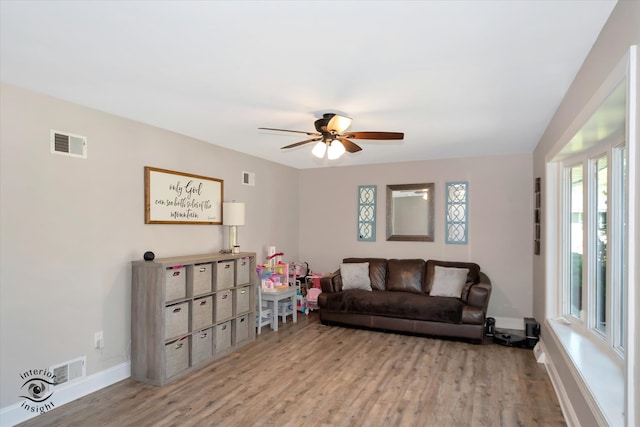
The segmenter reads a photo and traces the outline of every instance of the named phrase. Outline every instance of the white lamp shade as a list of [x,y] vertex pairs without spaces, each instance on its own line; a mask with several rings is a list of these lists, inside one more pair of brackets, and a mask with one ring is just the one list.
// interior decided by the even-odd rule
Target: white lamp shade
[[325,154],[326,150],[326,144],[322,141],[321,141],[316,144],[312,150],[312,154],[317,157],[319,158],[323,158]]
[[240,226],[245,224],[245,204],[241,202],[223,202],[223,225],[236,226]]
[[338,158],[343,154],[344,154],[346,150],[345,149],[341,142],[334,140],[329,147],[327,155],[328,159],[333,160]]

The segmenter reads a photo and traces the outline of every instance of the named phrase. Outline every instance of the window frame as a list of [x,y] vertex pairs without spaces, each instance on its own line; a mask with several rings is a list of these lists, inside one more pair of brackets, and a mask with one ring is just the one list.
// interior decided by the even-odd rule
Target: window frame
[[[624,340],[620,334],[624,329],[624,314],[625,300],[621,299],[625,294],[622,292],[625,285],[624,280],[620,280],[621,267],[625,254],[616,247],[623,241],[626,246],[628,238],[620,224],[625,214],[624,205],[628,200],[628,188],[624,184],[620,169],[622,165],[620,160],[627,145],[622,134],[616,138],[602,141],[590,149],[565,158],[561,163],[560,171],[562,180],[561,209],[558,213],[563,237],[559,242],[561,257],[559,272],[562,285],[558,287],[560,300],[558,315],[574,326],[576,331],[589,338],[620,362],[625,358]],[[604,333],[596,328],[596,281],[597,197],[596,161],[603,157],[607,159],[607,203],[606,294],[606,329]],[[582,233],[583,247],[582,289],[581,300],[582,306],[580,319],[571,314],[571,288],[571,169],[582,164],[583,172],[583,228]]]
[[[628,146],[624,140],[618,144],[612,144],[611,155],[611,161],[612,167],[609,173],[610,184],[615,194],[623,194],[623,198],[616,203],[611,203],[611,220],[609,224],[609,231],[614,234],[617,243],[622,243],[622,247],[618,244],[609,244],[607,257],[623,261],[611,265],[610,271],[611,295],[611,304],[616,304],[622,313],[611,311],[611,317],[616,317],[618,321],[612,321],[611,338],[610,344],[616,353],[623,357],[625,353],[624,342],[627,323],[626,310],[627,305],[625,287],[630,286],[625,268],[627,260],[627,253],[629,249],[629,235],[627,231],[629,194],[628,175],[629,162],[628,157]],[[614,170],[613,165],[618,168]]]
[[[464,245],[468,244],[469,226],[469,185],[468,181],[445,182],[445,244],[457,244]],[[451,198],[451,192],[457,187],[463,187],[464,191],[464,198]],[[461,220],[457,219],[451,215],[451,209],[457,208],[456,207],[464,212],[463,219]],[[463,232],[459,238],[455,239],[451,239],[452,229],[459,228],[461,225]]]
[[[560,252],[562,255],[562,260],[560,266],[561,279],[560,294],[560,311],[559,315],[564,317],[572,323],[582,326],[585,321],[583,313],[586,306],[586,299],[584,286],[586,282],[584,263],[584,258],[585,226],[587,212],[584,212],[584,200],[586,199],[584,177],[586,175],[584,163],[579,159],[571,159],[574,160],[562,164],[562,189],[561,196],[563,200],[562,209],[559,213],[561,218],[559,222],[563,230],[563,238],[560,242]],[[572,276],[571,265],[572,223],[571,219],[572,213],[572,193],[571,170],[578,166],[582,166],[583,182],[582,188],[583,214],[582,240],[583,260],[581,291],[581,309],[579,317],[574,316],[571,312],[571,274]]]
[[[640,410],[636,404],[639,389],[635,380],[639,372],[640,343],[635,332],[640,325],[640,312],[636,303],[639,290],[634,286],[639,276],[640,252],[637,240],[640,197],[635,190],[640,182],[638,144],[640,125],[638,118],[638,84],[637,45],[632,45],[585,103],[577,106],[579,110],[574,118],[555,140],[544,156],[546,183],[543,235],[548,243],[544,259],[545,301],[544,305],[547,334],[543,333],[544,341],[550,340],[559,353],[549,352],[552,365],[557,356],[562,358],[578,388],[578,393],[588,403],[593,415],[600,424],[606,424],[612,419],[617,424],[635,425],[640,418]],[[584,134],[594,114],[604,111],[603,107],[617,94],[619,85],[624,85],[624,99],[614,104],[615,109],[608,118],[616,120],[609,129],[613,132],[624,136],[627,142],[625,188],[626,200],[625,237],[626,251],[623,255],[623,283],[626,283],[625,294],[624,316],[620,321],[624,326],[624,359],[616,355],[614,351],[600,340],[592,339],[562,317],[563,265],[563,212],[563,163],[568,157],[592,146],[594,136],[601,134],[602,127],[597,125],[591,128],[595,132]]]
[[[377,185],[358,185],[357,216],[357,241],[366,242],[376,242],[377,214]],[[365,227],[370,230],[368,235],[363,234],[362,231]],[[371,198],[364,198],[365,193],[371,194]],[[370,211],[370,216],[364,215],[365,210]]]

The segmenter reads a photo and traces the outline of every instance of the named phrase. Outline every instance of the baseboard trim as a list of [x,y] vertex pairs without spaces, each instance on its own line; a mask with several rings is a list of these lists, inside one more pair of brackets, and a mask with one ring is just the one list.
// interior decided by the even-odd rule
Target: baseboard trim
[[566,423],[568,427],[579,427],[580,425],[577,417],[575,411],[557,371],[550,357],[547,357],[547,350],[542,339],[541,339],[536,346],[541,354],[541,358],[546,369],[557,396]]
[[[72,383],[65,387],[56,388],[51,399],[56,408],[130,377],[131,366],[129,362],[125,362],[111,368],[104,370]],[[0,426],[5,427],[13,426],[22,422],[26,421],[39,415],[39,413],[28,411],[21,406],[22,401],[13,405],[0,409]]]

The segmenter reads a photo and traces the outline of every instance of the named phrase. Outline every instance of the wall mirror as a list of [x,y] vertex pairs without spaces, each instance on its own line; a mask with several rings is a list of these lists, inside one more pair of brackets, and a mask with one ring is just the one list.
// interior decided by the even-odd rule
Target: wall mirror
[[386,225],[388,241],[434,241],[434,183],[387,185],[386,198]]

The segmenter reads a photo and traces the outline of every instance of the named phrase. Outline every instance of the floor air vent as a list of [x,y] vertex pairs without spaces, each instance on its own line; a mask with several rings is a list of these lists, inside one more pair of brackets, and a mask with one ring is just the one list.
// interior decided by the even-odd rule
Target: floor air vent
[[56,386],[57,386],[71,382],[75,380],[86,376],[86,356],[81,357],[50,368],[49,371],[55,375],[54,381]]
[[67,155],[72,157],[87,158],[87,137],[63,132],[55,130],[51,130],[50,136],[51,152],[57,154]]

